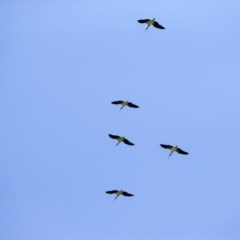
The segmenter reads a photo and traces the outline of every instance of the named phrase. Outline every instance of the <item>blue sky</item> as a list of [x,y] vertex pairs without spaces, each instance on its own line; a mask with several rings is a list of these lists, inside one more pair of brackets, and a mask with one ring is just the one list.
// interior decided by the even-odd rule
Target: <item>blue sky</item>
[[[0,190],[0,239],[9,240],[78,240],[107,239],[146,240],[240,240],[240,205],[240,183],[238,150],[240,139],[239,81],[240,31],[239,1],[206,1],[158,1],[154,0],[144,1],[73,1],[2,1],[0,3],[0,23],[1,27],[0,50],[0,128]],[[167,29],[161,30],[151,27],[144,33],[146,25],[137,24],[138,19],[154,17]],[[177,145],[191,154],[186,156],[174,153],[168,160],[168,151],[160,148],[159,143]],[[110,102],[119,99],[131,101],[139,105],[139,109],[125,108],[121,111]],[[105,194],[105,190],[122,189],[134,194],[133,198],[120,197],[114,202],[113,196]],[[125,136],[136,146],[118,145],[108,137],[109,133]]]

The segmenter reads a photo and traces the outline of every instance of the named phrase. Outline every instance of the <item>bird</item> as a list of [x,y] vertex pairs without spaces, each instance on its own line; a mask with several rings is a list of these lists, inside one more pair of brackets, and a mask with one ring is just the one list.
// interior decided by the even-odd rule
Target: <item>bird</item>
[[108,134],[108,135],[110,138],[118,140],[117,144],[115,145],[117,145],[121,142],[122,142],[128,145],[131,145],[132,146],[136,144],[131,143],[129,140],[124,137],[121,137],[117,135]]
[[127,106],[133,108],[138,108],[140,107],[130,102],[121,100],[117,100],[119,101],[114,101],[110,103],[117,105],[120,104],[123,106],[120,108],[120,110],[124,108],[123,107]]
[[121,195],[129,197],[135,196],[134,195],[122,190],[112,190],[110,191],[106,191],[107,194],[116,194],[116,197],[113,199],[115,200]]
[[152,25],[157,28],[162,29],[166,29],[156,21],[155,22],[155,18],[151,19],[153,20],[147,19],[141,19],[137,21],[142,24],[144,23],[148,24],[148,25],[145,30],[145,31]]
[[178,146],[174,146],[176,147],[170,145],[160,144],[160,146],[166,149],[169,149],[171,151],[169,155],[169,158],[171,156],[173,152],[178,152],[178,153],[186,155],[189,154],[189,153],[182,150],[183,149],[178,148]]

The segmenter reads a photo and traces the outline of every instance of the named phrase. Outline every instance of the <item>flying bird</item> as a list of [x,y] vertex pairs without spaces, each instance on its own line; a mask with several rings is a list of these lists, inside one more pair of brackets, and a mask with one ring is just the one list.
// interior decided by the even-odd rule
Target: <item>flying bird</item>
[[160,144],[160,146],[166,149],[169,149],[171,151],[169,155],[169,158],[171,156],[173,152],[175,152],[186,155],[190,153],[184,151],[176,146],[175,147],[170,145]]
[[135,145],[129,141],[129,140],[124,137],[121,137],[117,135],[108,134],[109,137],[113,139],[116,139],[118,141],[116,145],[117,145],[121,142],[122,142],[128,145],[132,145],[130,146]]
[[145,23],[148,25],[145,30],[145,31],[152,25],[157,28],[162,29],[166,29],[156,21],[155,22],[155,18],[151,19],[153,20],[147,19],[141,19],[137,21],[142,24]]
[[113,199],[115,200],[121,195],[129,197],[134,196],[134,195],[122,190],[113,190],[109,191],[106,191],[107,194],[116,194],[116,197]]
[[138,108],[140,107],[130,102],[126,101],[118,100],[120,101],[114,101],[110,103],[117,105],[121,104],[122,105],[121,109],[126,106],[133,108]]

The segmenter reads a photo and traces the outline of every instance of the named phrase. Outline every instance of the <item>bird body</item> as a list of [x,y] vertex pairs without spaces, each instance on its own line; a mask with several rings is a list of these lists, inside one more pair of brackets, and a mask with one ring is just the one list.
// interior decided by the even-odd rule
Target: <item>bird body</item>
[[130,102],[121,100],[117,100],[119,101],[114,101],[110,103],[117,105],[120,104],[122,105],[121,109],[123,109],[123,107],[127,106],[133,108],[138,108],[140,107]]
[[179,146],[175,146],[175,147],[171,145],[161,144],[160,145],[160,146],[166,149],[169,149],[171,151],[169,155],[169,158],[171,156],[173,152],[175,152],[186,155],[190,153],[188,153],[179,148],[177,147]]
[[133,146],[134,144],[124,137],[121,137],[117,135],[108,134],[109,137],[113,139],[116,139],[118,141],[116,145],[117,145],[121,142],[125,143],[125,144]]
[[114,200],[115,200],[121,195],[129,197],[134,196],[134,195],[122,190],[113,190],[109,191],[106,191],[107,194],[116,194],[116,196]]
[[145,23],[148,25],[145,30],[146,31],[152,24],[155,28],[162,29],[166,29],[156,21],[155,22],[155,18],[151,19],[153,20],[149,19],[141,19],[137,21],[142,24]]

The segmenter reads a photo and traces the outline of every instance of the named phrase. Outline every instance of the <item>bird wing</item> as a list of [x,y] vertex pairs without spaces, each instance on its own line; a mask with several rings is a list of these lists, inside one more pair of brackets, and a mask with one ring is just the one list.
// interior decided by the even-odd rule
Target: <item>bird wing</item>
[[135,195],[128,193],[124,191],[123,190],[122,195],[130,197]]
[[124,102],[121,100],[117,101],[110,102],[113,104],[122,104]]
[[134,108],[138,108],[140,107],[130,102],[128,102],[128,106]]
[[176,151],[181,154],[186,154],[184,155],[190,154],[186,152],[179,148],[178,147]]
[[141,19],[137,21],[140,23],[146,23],[151,20],[149,19]]
[[119,191],[117,190],[113,190],[109,191],[106,191],[107,194],[115,194]]
[[120,137],[116,135],[108,134],[110,138],[115,139],[121,138]]
[[130,140],[124,139],[124,141],[123,142],[128,145],[135,145],[129,141]]
[[165,29],[163,26],[158,23],[159,22],[154,21],[153,26],[160,29]]
[[173,146],[170,145],[160,144],[160,146],[166,149],[171,149]]

